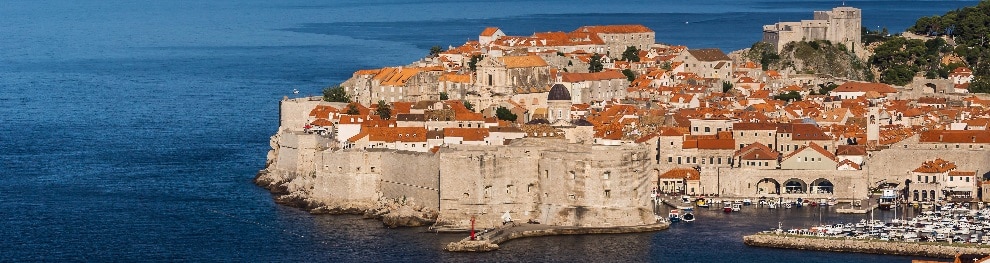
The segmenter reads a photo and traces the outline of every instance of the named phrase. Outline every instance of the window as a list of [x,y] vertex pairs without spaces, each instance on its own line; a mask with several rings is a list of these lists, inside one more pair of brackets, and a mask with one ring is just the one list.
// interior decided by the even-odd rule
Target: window
[[668,156],[668,163],[672,163],[673,162],[672,158],[674,157]]
[[610,190],[604,190],[604,194],[605,198],[610,198]]
[[710,132],[710,127],[705,127],[704,131],[707,133]]
[[605,173],[604,171],[603,178],[603,179],[607,180],[610,179],[610,173],[611,175],[610,171],[606,171]]

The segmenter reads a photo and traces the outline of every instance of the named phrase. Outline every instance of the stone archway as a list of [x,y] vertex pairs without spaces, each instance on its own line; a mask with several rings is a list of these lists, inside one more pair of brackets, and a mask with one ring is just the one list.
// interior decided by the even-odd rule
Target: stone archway
[[771,194],[779,194],[780,192],[781,184],[776,180],[772,178],[763,178],[757,182],[756,186],[758,195]]
[[819,178],[812,182],[811,192],[814,193],[823,193],[830,194],[834,193],[834,184],[828,180],[823,178]]
[[794,194],[802,194],[807,192],[808,188],[807,183],[800,179],[796,178],[792,178],[785,181],[784,185],[785,189],[785,193]]

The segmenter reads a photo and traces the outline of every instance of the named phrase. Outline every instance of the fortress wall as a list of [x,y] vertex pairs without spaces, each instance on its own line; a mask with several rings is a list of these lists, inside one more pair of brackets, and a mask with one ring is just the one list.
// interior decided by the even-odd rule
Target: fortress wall
[[[501,215],[508,210],[515,221],[539,220],[545,224],[573,226],[636,225],[654,222],[649,206],[649,192],[652,188],[645,168],[650,161],[629,161],[630,156],[648,156],[647,150],[641,149],[633,151],[601,149],[619,149],[620,147],[599,148],[592,152],[590,146],[567,145],[569,147],[538,147],[516,146],[500,148],[460,147],[442,149],[440,159],[442,220],[449,223],[467,226],[472,215],[477,218],[476,224],[483,227],[501,225]],[[602,177],[606,171],[610,172],[609,180]],[[607,198],[604,190],[609,190]]]
[[319,165],[311,187],[311,197],[325,202],[348,201],[374,202],[378,199],[381,177],[379,173],[371,171],[370,167],[380,166],[381,152],[343,151],[341,152],[321,152]]
[[382,167],[375,167],[374,171],[381,175],[380,190],[384,197],[399,200],[413,201],[415,205],[435,209],[439,207],[438,193],[439,185],[439,158],[431,153],[397,152],[383,152],[378,157]]
[[869,170],[870,176],[874,182],[884,179],[893,180],[902,184],[909,176],[911,171],[921,166],[923,162],[941,158],[947,161],[953,162],[958,166],[957,171],[976,171],[978,175],[982,175],[990,171],[990,151],[982,150],[954,149],[900,149],[895,146],[894,148],[872,153],[872,157],[866,160],[863,170]]
[[302,131],[304,126],[307,122],[312,120],[309,114],[314,108],[322,102],[322,100],[311,100],[308,98],[295,98],[293,99],[284,99],[280,101],[280,110],[279,112],[280,126],[279,130],[287,129],[291,131]]
[[312,173],[315,161],[317,141],[316,135],[288,132],[282,132],[275,138],[278,149],[276,155],[277,161],[274,162],[275,168],[279,170],[304,174]]

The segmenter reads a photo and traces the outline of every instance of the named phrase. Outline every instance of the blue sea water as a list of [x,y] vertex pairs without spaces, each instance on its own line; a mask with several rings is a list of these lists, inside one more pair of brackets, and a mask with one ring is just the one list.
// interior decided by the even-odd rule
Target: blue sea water
[[[255,261],[284,262],[315,261],[534,261],[787,262],[907,262],[910,258],[883,256],[751,248],[741,245],[741,235],[776,226],[777,221],[795,225],[817,222],[817,211],[766,211],[728,215],[702,212],[698,221],[657,233],[524,239],[510,242],[496,253],[460,254],[441,252],[441,246],[461,236],[423,233],[423,228],[384,229],[380,222],[349,216],[317,216],[273,203],[269,192],[251,184],[255,173],[264,165],[269,136],[277,130],[277,101],[297,88],[304,94],[316,94],[325,86],[345,80],[354,70],[406,64],[426,54],[431,45],[459,45],[489,26],[498,26],[511,35],[527,35],[535,31],[568,31],[585,24],[641,23],[656,30],[658,41],[697,48],[714,47],[729,51],[746,47],[759,39],[761,24],[811,18],[811,12],[841,5],[843,1],[625,1],[618,3],[585,0],[525,1],[275,1],[253,0],[200,1],[102,0],[6,0],[0,3],[0,261]],[[903,30],[917,18],[971,5],[976,1],[844,1],[864,10],[864,27]],[[849,221],[861,218],[826,214],[824,221]]]

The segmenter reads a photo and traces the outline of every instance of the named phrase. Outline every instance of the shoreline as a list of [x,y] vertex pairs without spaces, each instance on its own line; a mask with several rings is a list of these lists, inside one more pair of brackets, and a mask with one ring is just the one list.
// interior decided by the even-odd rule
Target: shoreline
[[990,247],[959,244],[941,243],[886,241],[862,239],[864,240],[837,238],[832,238],[801,236],[784,234],[758,233],[743,237],[743,243],[748,246],[788,249],[810,250],[834,252],[846,252],[891,255],[926,257],[952,259],[958,254],[971,254],[990,255]]

